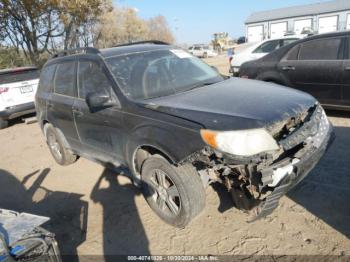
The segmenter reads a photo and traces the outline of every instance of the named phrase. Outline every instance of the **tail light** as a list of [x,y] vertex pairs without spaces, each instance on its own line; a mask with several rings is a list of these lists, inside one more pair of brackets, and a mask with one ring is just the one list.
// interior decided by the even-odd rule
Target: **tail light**
[[5,93],[9,91],[9,88],[7,87],[0,87],[0,94]]

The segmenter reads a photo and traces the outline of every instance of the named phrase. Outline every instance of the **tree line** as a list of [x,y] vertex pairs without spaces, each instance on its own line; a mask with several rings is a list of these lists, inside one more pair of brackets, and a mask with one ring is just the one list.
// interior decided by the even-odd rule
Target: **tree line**
[[111,0],[0,0],[0,68],[18,66],[29,64],[40,65],[46,61],[49,56],[58,51],[81,47],[92,46],[99,48],[111,47],[119,44],[145,40],[159,40],[171,43],[174,42],[174,37],[165,17],[160,15],[146,20],[139,17],[137,12],[134,8],[113,6]]

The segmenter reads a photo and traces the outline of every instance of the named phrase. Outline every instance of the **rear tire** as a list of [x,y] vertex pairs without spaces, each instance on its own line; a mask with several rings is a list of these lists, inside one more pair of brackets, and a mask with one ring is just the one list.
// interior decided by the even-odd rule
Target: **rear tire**
[[171,225],[176,227],[183,228],[195,217],[202,211],[205,205],[205,190],[201,180],[197,172],[193,166],[188,163],[178,167],[173,166],[165,159],[157,154],[147,158],[143,164],[141,173],[142,185],[142,190],[145,198],[151,208],[162,220]]
[[45,128],[45,130],[46,140],[49,147],[51,153],[56,162],[61,165],[66,166],[64,165],[69,165],[73,163],[77,160],[78,157],[69,149],[64,146],[63,139],[61,136],[54,127],[50,124],[46,124],[44,128]]
[[3,129],[8,127],[8,121],[6,120],[0,119],[0,129]]

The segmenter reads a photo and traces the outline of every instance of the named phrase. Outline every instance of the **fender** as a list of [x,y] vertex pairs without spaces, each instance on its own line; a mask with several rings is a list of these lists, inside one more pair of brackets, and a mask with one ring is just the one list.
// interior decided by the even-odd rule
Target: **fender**
[[[134,130],[129,136],[129,138],[124,147],[124,155],[129,167],[133,167],[133,158],[136,150],[143,146],[150,146],[160,151],[167,156],[170,161],[175,164],[179,162],[194,152],[204,147],[205,145],[200,136],[199,129],[198,131],[180,127],[174,127],[171,129],[168,127],[151,126],[142,126]],[[187,142],[191,140],[191,144]]]

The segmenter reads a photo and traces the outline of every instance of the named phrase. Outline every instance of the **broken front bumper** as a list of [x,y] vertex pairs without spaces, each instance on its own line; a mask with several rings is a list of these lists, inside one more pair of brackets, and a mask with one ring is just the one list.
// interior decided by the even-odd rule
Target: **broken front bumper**
[[[310,146],[306,148],[302,155],[297,157],[298,161],[290,161],[292,168],[291,172],[286,171],[286,175],[278,181],[277,185],[269,196],[267,196],[265,201],[257,208],[257,215],[250,221],[252,222],[258,219],[266,216],[272,213],[272,212],[278,205],[280,198],[288,192],[292,188],[298,184],[316,165],[325,153],[333,141],[335,137],[332,125],[328,121],[325,115],[324,116],[323,122],[319,128],[318,134],[309,139]],[[281,163],[274,166],[272,166],[267,169],[262,171],[262,179],[271,183],[272,179],[275,174],[277,169],[281,167]],[[324,123],[326,119],[327,124]]]

